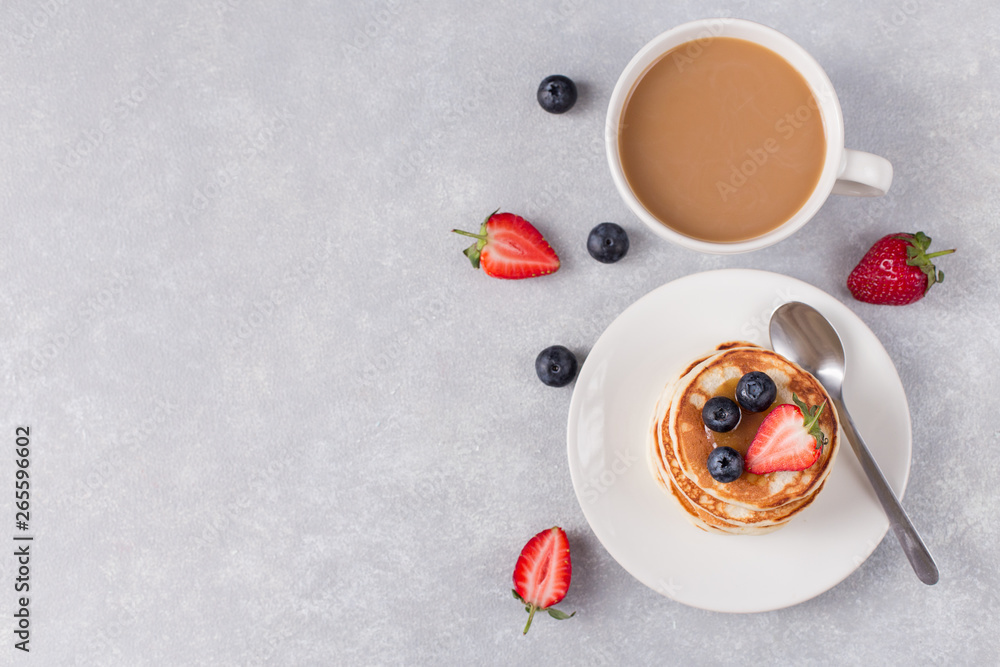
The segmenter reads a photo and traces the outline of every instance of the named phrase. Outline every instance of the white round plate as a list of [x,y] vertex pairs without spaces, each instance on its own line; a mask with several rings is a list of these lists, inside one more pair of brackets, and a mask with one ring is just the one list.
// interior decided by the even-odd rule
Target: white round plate
[[728,340],[746,340],[769,348],[768,325],[772,310],[789,300],[810,303],[831,321],[845,344],[848,365],[844,393],[846,405],[894,491],[901,498],[908,478],[912,444],[910,418],[904,390],[892,361],[873,332],[843,304],[818,288],[787,276],[755,270],[721,270],[690,275],[657,288],[625,310],[602,334],[587,358],[576,382],[568,419],[568,457],[574,488],[589,525],[611,555],[639,581],[676,601],[699,608],[725,612],[759,612],[787,607],[807,600],[835,586],[864,562],[888,531],[888,522],[845,437],[827,484],[814,502],[781,530],[761,536],[728,536],[705,533],[688,522],[674,499],[661,490],[650,471],[645,447],[654,405],[662,388],[692,360]]

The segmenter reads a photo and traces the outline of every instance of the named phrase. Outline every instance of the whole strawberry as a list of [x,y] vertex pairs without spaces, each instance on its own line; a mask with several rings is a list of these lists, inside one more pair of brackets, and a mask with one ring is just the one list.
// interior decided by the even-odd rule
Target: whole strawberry
[[482,224],[478,235],[453,228],[453,232],[478,240],[463,251],[476,269],[482,267],[488,276],[505,279],[523,279],[553,273],[561,266],[558,256],[536,228],[523,218],[514,214],[493,212]]
[[525,545],[517,561],[513,575],[514,588],[513,593],[514,597],[524,604],[529,616],[523,634],[526,634],[531,625],[535,612],[539,610],[547,611],[549,615],[558,620],[565,620],[576,614],[568,614],[552,607],[564,598],[570,585],[572,570],[568,539],[562,528],[554,527],[537,534]]
[[921,231],[915,234],[905,233],[890,234],[878,240],[864,256],[848,277],[847,285],[854,298],[864,302],[883,305],[905,305],[921,300],[933,284],[943,282],[944,274],[935,267],[931,260],[936,257],[956,251],[952,249],[926,254],[932,240]]

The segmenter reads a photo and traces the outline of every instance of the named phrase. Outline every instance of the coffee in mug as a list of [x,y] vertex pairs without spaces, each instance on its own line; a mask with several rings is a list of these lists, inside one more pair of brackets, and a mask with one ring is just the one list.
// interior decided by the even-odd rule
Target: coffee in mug
[[609,102],[604,142],[612,178],[625,203],[654,233],[679,245],[702,252],[733,254],[764,248],[788,237],[810,221],[830,195],[877,196],[887,193],[893,179],[892,165],[880,156],[845,148],[843,114],[833,86],[820,65],[800,46],[780,32],[751,21],[723,18],[690,22],[664,32],[645,45],[623,70]]
[[719,37],[691,50],[686,43],[667,53],[649,67],[633,87],[624,107],[618,141],[620,157],[626,181],[643,206],[664,224],[685,235],[711,242],[738,242],[759,236],[787,222],[803,205],[817,186],[824,162],[826,143],[819,107],[804,78],[781,55],[748,40]]

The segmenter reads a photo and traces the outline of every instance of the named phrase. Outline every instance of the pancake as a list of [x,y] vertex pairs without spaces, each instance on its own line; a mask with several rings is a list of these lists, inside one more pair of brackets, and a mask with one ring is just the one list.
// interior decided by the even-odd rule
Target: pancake
[[671,493],[682,494],[688,502],[696,507],[700,512],[720,521],[727,527],[742,527],[751,526],[759,528],[783,524],[812,501],[813,494],[771,509],[753,510],[741,505],[730,503],[710,495],[703,489],[682,473],[669,438],[667,425],[660,420],[660,425],[652,435],[659,463],[659,475],[664,478],[668,478],[672,486]]
[[[760,535],[778,529],[809,505],[824,485],[839,445],[839,432],[835,410],[822,386],[807,372],[775,353],[746,342],[736,341],[722,344],[714,351],[695,360],[661,392],[650,425],[647,450],[650,469],[661,488],[673,497],[688,520],[700,529],[716,534]],[[721,394],[734,399],[737,380],[751,370],[765,371],[776,383],[778,395],[771,409],[783,403],[791,403],[792,392],[811,406],[828,401],[819,423],[828,440],[819,460],[805,471],[787,471],[758,476],[746,472],[737,480],[728,484],[716,482],[708,472],[705,460],[714,446],[730,446],[744,455],[760,423],[770,410],[757,414],[743,412],[743,422],[729,434],[717,434],[707,430],[701,419],[701,409],[708,398]]]
[[727,521],[706,511],[697,505],[678,488],[673,478],[666,474],[658,463],[659,458],[655,435],[657,429],[651,432],[650,463],[655,478],[663,490],[671,494],[686,514],[686,518],[695,526],[707,532],[714,533],[748,535],[764,534],[782,527],[786,521],[768,524],[743,524],[733,521]]
[[[756,347],[737,347],[715,354],[696,366],[681,379],[669,403],[669,413],[665,420],[670,434],[661,439],[670,441],[681,474],[710,497],[754,511],[771,510],[807,498],[826,478],[832,468],[839,444],[836,410],[821,384],[809,373],[772,351]],[[793,394],[810,406],[826,403],[818,423],[827,440],[818,461],[803,471],[784,471],[760,475],[745,472],[740,478],[727,484],[718,482],[711,477],[705,463],[710,452],[715,446],[730,446],[744,456],[759,425],[770,411],[781,404],[792,403]],[[710,397],[723,395],[734,399],[736,381],[750,370],[766,372],[777,385],[777,397],[770,410],[755,414],[744,413],[740,426],[728,433],[720,434],[705,429],[701,416],[702,407]]]
[[665,481],[658,470],[654,469],[654,476],[665,491],[671,494],[685,513],[687,519],[695,526],[709,533],[734,534],[763,534],[779,528],[782,524],[764,528],[748,526],[743,528],[729,524],[705,512],[692,503],[686,496],[677,489],[672,480]]

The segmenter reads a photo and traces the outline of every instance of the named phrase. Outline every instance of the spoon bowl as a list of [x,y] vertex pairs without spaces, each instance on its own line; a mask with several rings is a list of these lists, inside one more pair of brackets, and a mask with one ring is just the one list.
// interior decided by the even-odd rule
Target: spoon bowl
[[791,302],[780,306],[772,315],[770,323],[770,335],[772,348],[781,355],[792,360],[817,378],[832,397],[841,399],[846,366],[846,352],[837,332],[821,313],[806,304]]
[[769,330],[772,347],[776,352],[794,362],[815,376],[828,392],[839,414],[842,429],[851,445],[889,520],[892,528],[917,576],[924,584],[936,584],[939,578],[937,566],[889,485],[852,420],[843,399],[843,390],[847,361],[843,344],[835,329],[821,313],[809,305],[798,302],[789,302],[778,307],[771,315]]

